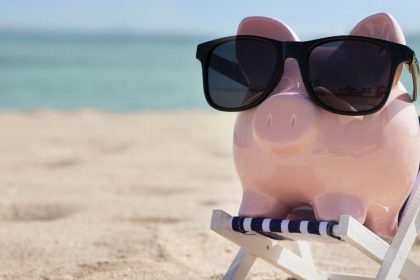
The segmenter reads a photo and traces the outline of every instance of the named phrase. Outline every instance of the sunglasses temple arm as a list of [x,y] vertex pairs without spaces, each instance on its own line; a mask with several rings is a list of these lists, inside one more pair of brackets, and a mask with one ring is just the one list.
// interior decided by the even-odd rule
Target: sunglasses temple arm
[[419,68],[417,59],[414,53],[414,51],[412,57],[410,64],[409,62],[409,70],[412,75],[413,81],[413,95],[412,100],[413,102],[416,101],[417,96],[417,92],[419,81]]
[[237,63],[233,62],[215,54],[213,54],[211,59],[210,62],[209,68],[211,68],[216,71],[233,80],[237,82],[246,87],[248,87],[248,83],[246,78],[243,75],[239,65]]

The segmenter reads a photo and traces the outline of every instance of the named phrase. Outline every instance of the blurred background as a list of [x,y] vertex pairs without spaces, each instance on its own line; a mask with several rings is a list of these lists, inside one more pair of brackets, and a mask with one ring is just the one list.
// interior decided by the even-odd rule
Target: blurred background
[[[274,17],[288,24],[303,41],[325,36],[347,34],[358,21],[371,14],[384,11],[392,14],[399,22],[406,35],[408,45],[420,53],[420,1],[362,1],[303,1],[287,3],[274,0],[254,1],[205,1],[181,0],[177,1],[161,0],[149,1],[119,0],[75,0],[71,1],[55,0],[26,1],[22,0],[6,1],[0,0],[0,108],[18,110],[48,108],[68,110],[86,108],[115,111],[190,109],[207,109],[202,91],[201,70],[199,62],[195,58],[195,50],[198,43],[219,37],[233,35],[241,19],[247,16],[258,15]],[[406,75],[405,80],[410,86],[411,79]]]

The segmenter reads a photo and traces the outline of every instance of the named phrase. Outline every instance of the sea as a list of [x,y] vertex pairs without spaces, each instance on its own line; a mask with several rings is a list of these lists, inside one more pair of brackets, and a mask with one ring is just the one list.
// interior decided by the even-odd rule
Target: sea
[[[208,35],[186,35],[119,33],[50,32],[13,30],[0,30],[0,110],[21,110],[44,109],[70,110],[81,109],[94,109],[119,112],[153,110],[178,110],[189,109],[208,110],[209,108],[204,98],[200,63],[195,57],[197,44],[216,37]],[[418,36],[407,36],[407,44],[415,50],[420,58],[420,35]],[[402,82],[411,85],[411,78],[406,73]]]

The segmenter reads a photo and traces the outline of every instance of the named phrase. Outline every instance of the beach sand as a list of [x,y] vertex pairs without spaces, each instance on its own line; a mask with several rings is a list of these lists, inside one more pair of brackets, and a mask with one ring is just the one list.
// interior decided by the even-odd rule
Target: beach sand
[[[241,186],[234,168],[231,147],[235,114],[208,112],[127,113],[119,114],[89,111],[62,112],[48,111],[0,112],[0,279],[221,279],[238,249],[236,245],[224,239],[209,229],[212,208],[222,209],[232,214],[237,212],[241,197]],[[311,243],[318,265],[325,269],[356,273],[374,273],[378,266],[350,247]],[[263,262],[259,260],[251,271],[249,279],[287,279],[288,275],[279,273]],[[416,246],[411,259],[420,264],[420,246]]]

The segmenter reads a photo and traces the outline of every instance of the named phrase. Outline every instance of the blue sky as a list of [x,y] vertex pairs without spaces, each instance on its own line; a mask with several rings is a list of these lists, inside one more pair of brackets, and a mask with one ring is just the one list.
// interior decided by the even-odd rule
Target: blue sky
[[232,35],[241,19],[251,15],[261,15],[273,17],[283,21],[293,28],[301,38],[307,38],[316,35],[334,35],[348,33],[358,21],[371,14],[384,11],[390,13],[398,20],[406,34],[411,33],[420,33],[420,1],[414,0],[362,0],[344,1],[334,0],[300,1],[263,0],[259,1],[241,0],[214,0],[210,1],[176,0],[171,1],[167,0],[70,0],[0,0],[0,28],[5,29],[67,30],[74,31],[123,31],[173,33],[188,33],[212,35]]

